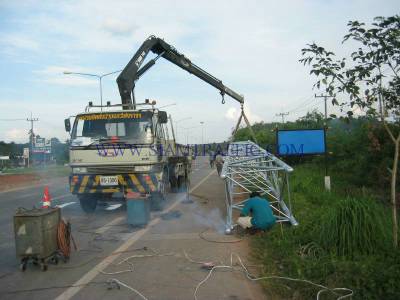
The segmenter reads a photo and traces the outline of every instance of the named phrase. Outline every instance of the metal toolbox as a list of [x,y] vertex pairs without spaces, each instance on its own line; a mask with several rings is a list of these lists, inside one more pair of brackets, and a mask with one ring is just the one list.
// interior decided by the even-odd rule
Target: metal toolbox
[[51,208],[47,209],[19,210],[14,216],[14,228],[16,252],[17,257],[22,259],[32,257],[39,259],[44,259],[53,255],[58,250],[57,239],[57,231],[61,213],[59,208]]

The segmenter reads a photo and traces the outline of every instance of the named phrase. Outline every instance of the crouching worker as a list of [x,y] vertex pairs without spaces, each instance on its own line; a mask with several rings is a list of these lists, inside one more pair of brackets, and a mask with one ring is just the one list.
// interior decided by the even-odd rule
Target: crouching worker
[[269,203],[266,199],[260,197],[260,193],[256,192],[252,192],[249,199],[245,203],[244,207],[242,208],[241,215],[238,219],[237,222],[241,227],[245,229],[260,230],[264,230],[269,229],[276,223],[276,219],[272,211],[271,207]]

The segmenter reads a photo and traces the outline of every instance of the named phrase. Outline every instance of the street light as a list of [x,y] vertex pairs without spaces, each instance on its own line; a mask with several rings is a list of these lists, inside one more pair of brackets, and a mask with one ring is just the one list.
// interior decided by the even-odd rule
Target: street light
[[202,129],[202,143],[204,146],[204,121],[200,121],[200,122]]
[[184,121],[191,119],[193,118],[191,117],[188,117],[181,119],[177,121],[175,121],[176,137],[177,139],[178,137],[178,123]]
[[196,128],[197,128],[202,125],[196,125],[198,126],[186,127],[182,127],[185,131],[186,129],[186,144],[189,144],[188,139],[189,141],[189,130]]
[[118,70],[116,71],[111,72],[104,74],[98,74],[84,73],[76,72],[64,71],[63,74],[68,75],[77,75],[86,76],[95,77],[99,79],[100,96],[101,106],[101,111],[102,109],[102,104],[103,100],[102,93],[102,78],[106,76],[114,74],[122,71],[123,70]]
[[157,109],[159,109],[171,106],[175,106],[176,104],[177,103],[172,103],[170,104],[169,104],[162,106]]

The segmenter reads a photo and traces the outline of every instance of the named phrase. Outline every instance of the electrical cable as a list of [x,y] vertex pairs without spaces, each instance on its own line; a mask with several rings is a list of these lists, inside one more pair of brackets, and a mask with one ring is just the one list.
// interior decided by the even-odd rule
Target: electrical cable
[[57,235],[57,241],[58,247],[63,256],[68,259],[70,257],[71,247],[71,241],[72,241],[75,251],[77,251],[77,247],[74,239],[71,233],[71,224],[63,219],[59,222],[58,226]]
[[314,101],[315,101],[315,100],[314,96],[311,96],[306,99],[306,100],[302,102],[294,108],[288,111],[290,113],[294,112],[301,108],[302,108],[307,105],[308,105]]
[[[84,266],[93,261],[99,259],[103,259],[111,256],[120,254],[124,253],[128,253],[142,250],[147,251],[149,248],[145,246],[145,247],[128,250],[112,252],[112,253],[108,255],[98,256],[93,257],[81,263],[75,265],[69,266],[62,266],[55,269],[53,270],[55,271],[59,269],[73,269],[78,268]],[[155,250],[150,249],[153,251]]]
[[118,285],[124,286],[126,288],[134,292],[142,298],[142,299],[147,300],[149,300],[146,297],[137,290],[130,286],[122,282],[117,279],[113,278],[109,279],[108,283],[116,283]]
[[118,263],[116,264],[118,265],[123,264],[121,263],[128,262],[129,264],[129,259],[136,258],[140,258],[155,257],[172,256],[176,254],[174,253],[170,252],[172,253],[159,254],[155,254],[141,255],[136,255],[130,256],[124,259]]
[[[296,110],[297,111],[292,112],[292,113],[296,112],[294,113],[302,112],[307,110],[308,112],[311,109],[316,107],[322,104],[321,102],[318,102],[314,104],[313,105],[304,107]],[[312,104],[312,102],[308,103],[311,104]]]
[[211,228],[208,228],[200,233],[199,232],[199,237],[204,240],[208,242],[219,243],[237,243],[243,241],[243,239],[227,240],[213,240],[205,237],[204,234]]
[[[320,288],[317,294],[317,300],[319,300],[322,293],[326,292],[330,292],[338,296],[337,300],[341,300],[350,297],[354,294],[352,290],[347,288],[329,288],[320,284],[318,284],[308,280],[274,275],[261,277],[256,277],[250,274],[239,255],[235,253],[231,253],[230,260],[230,265],[217,265],[212,267],[206,276],[203,280],[199,282],[195,289],[194,295],[194,299],[197,300],[197,293],[199,289],[211,276],[215,269],[230,269],[234,271],[242,271],[250,281],[255,281],[271,279],[278,279],[306,283],[316,287]],[[234,256],[238,259],[241,269],[234,268],[233,261]],[[343,295],[338,294],[339,291],[343,292],[347,292],[347,294]]]
[[207,263],[209,262],[200,261],[192,260],[194,259],[190,258],[185,250],[183,250],[184,255],[187,260],[193,263],[199,264],[203,264],[202,265]]
[[[126,270],[122,270],[113,272],[107,272],[103,270],[100,271],[101,274],[106,275],[113,275],[120,274],[128,272],[133,272],[134,268],[133,264],[129,262],[126,262],[129,264],[130,268]],[[115,264],[114,264],[112,265],[117,265]]]

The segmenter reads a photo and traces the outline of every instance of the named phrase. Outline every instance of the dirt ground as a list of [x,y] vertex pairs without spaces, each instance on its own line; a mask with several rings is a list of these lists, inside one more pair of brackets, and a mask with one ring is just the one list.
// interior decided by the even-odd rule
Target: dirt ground
[[43,176],[36,174],[6,174],[0,176],[0,191],[3,191],[29,185],[33,185],[38,184],[44,179]]
[[58,178],[64,178],[69,175],[70,169],[69,167],[59,166],[50,166],[50,167],[38,169],[34,169],[18,170],[18,172],[12,173],[0,173],[0,192],[3,192],[18,189],[24,187],[33,187],[41,185],[46,184]]

